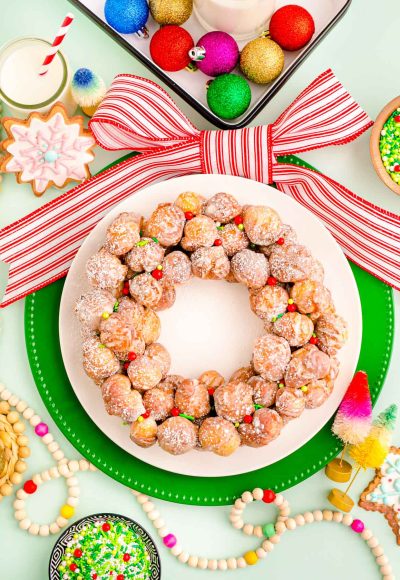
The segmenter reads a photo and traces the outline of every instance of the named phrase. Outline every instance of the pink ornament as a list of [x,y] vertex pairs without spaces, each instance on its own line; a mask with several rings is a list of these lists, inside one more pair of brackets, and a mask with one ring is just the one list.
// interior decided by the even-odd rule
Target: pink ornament
[[195,62],[199,70],[209,76],[214,77],[222,74],[229,73],[234,69],[238,62],[239,56],[239,49],[237,44],[233,37],[224,32],[218,31],[214,31],[206,34],[199,39],[197,46],[189,51],[189,55]]
[[49,431],[48,425],[42,422],[35,427],[35,434],[41,437],[45,436]]
[[361,520],[357,519],[356,519],[352,522],[351,526],[352,530],[357,533],[362,533],[365,527],[363,522]]
[[163,541],[164,545],[168,548],[172,548],[176,545],[177,541],[176,537],[172,534],[167,534],[163,539]]

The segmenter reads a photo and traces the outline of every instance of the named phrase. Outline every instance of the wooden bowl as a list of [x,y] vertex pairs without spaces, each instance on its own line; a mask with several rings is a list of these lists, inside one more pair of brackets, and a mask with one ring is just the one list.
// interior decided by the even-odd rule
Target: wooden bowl
[[387,104],[378,115],[372,128],[370,140],[370,152],[372,163],[376,172],[385,185],[397,194],[400,195],[400,185],[395,182],[391,177],[383,164],[379,149],[380,135],[384,124],[396,108],[400,107],[400,95]]

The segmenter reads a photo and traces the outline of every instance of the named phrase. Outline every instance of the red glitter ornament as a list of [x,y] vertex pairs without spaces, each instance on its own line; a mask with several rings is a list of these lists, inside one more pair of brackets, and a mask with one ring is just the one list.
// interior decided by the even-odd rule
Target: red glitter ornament
[[234,223],[237,225],[239,225],[243,223],[243,219],[241,215],[237,215],[234,219]]
[[156,280],[161,280],[163,276],[163,274],[162,270],[156,269],[152,271],[151,274]]
[[32,481],[34,480],[27,480],[24,484],[23,488],[24,490],[27,494],[31,494],[35,493],[37,489],[37,485]]
[[128,354],[128,360],[130,361],[134,361],[137,357],[136,353],[132,351],[131,350]]
[[183,215],[185,215],[185,219],[189,221],[189,220],[193,219],[194,215],[192,212],[188,211]]
[[222,244],[222,240],[220,239],[215,239],[214,244],[214,246],[221,246]]
[[269,489],[265,489],[263,493],[263,496],[262,501],[266,503],[271,503],[275,500],[276,496],[276,495],[273,491]]
[[111,527],[109,523],[108,524],[107,522],[102,525],[102,529],[104,532],[108,532],[109,531]]
[[171,415],[175,417],[180,415],[180,410],[178,408],[174,407],[171,411]]
[[307,44],[312,37],[315,31],[315,25],[313,17],[305,8],[293,4],[289,4],[277,10],[273,15],[270,21],[269,28],[270,37],[285,50],[292,51],[298,50]]
[[297,311],[297,307],[296,304],[288,304],[287,309],[288,312],[295,312]]
[[267,280],[267,284],[270,286],[275,286],[277,283],[277,279],[275,277],[271,276],[269,276]]
[[250,415],[245,415],[243,421],[248,424],[252,423],[253,419],[254,418]]
[[193,39],[189,33],[181,27],[176,25],[166,25],[157,30],[153,36],[150,43],[150,53],[153,60],[161,69],[168,71],[178,71],[184,69],[191,61],[188,52],[194,45]]
[[77,548],[76,550],[75,548],[73,555],[74,553],[74,557],[79,558],[81,558],[83,553],[81,549]]

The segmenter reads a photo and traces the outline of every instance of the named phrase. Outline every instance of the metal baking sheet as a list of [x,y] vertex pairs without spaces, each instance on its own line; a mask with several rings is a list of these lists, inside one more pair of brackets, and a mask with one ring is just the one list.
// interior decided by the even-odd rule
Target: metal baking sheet
[[[346,11],[352,0],[296,0],[296,4],[302,5],[314,16],[316,31],[310,43],[300,50],[295,52],[285,52],[285,64],[283,72],[275,81],[266,85],[258,85],[250,83],[252,94],[251,104],[243,115],[233,120],[224,120],[215,115],[208,107],[206,99],[206,88],[209,78],[200,71],[192,72],[185,70],[171,73],[162,70],[152,61],[149,51],[150,38],[160,26],[150,17],[147,24],[150,36],[147,40],[140,38],[134,34],[124,35],[118,33],[105,22],[104,9],[105,0],[69,0],[92,19],[117,41],[142,62],[171,88],[216,126],[227,129],[239,128],[248,124],[283,86],[290,76],[319,42],[335,24]],[[206,32],[194,15],[183,25],[191,34],[195,42]],[[287,0],[277,0],[277,8],[287,4]],[[241,49],[248,41],[237,42]]]

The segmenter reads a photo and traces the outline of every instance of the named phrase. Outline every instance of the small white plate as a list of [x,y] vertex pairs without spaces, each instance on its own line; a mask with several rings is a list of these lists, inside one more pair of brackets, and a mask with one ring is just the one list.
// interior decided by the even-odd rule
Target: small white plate
[[[307,210],[284,194],[269,186],[239,177],[216,175],[191,175],[162,182],[142,190],[115,207],[94,229],[82,245],[73,262],[65,282],[60,307],[60,340],[63,359],[70,382],[80,402],[90,417],[111,440],[134,456],[159,468],[182,474],[203,477],[214,477],[240,474],[264,467],[287,456],[309,441],[326,423],[336,410],[354,373],[359,356],[362,334],[361,308],[358,291],[352,272],[342,251],[325,227]],[[331,290],[338,313],[345,318],[349,326],[349,340],[339,354],[341,365],[332,395],[320,408],[305,411],[300,418],[289,423],[278,438],[266,447],[258,448],[240,447],[231,457],[223,458],[210,453],[194,451],[182,456],[171,456],[156,445],[148,449],[141,449],[129,440],[129,426],[124,426],[119,418],[111,417],[106,413],[99,389],[86,375],[82,366],[81,344],[79,323],[74,315],[74,306],[78,297],[89,289],[85,274],[85,262],[104,243],[106,227],[121,211],[134,211],[148,216],[159,203],[173,201],[182,191],[194,191],[208,197],[217,192],[224,191],[231,193],[243,204],[265,204],[277,210],[284,222],[294,226],[299,238],[324,265],[326,286]],[[177,286],[177,301],[171,309],[160,312],[162,331],[159,341],[166,346],[172,357],[171,373],[194,377],[209,369],[216,369],[227,379],[236,369],[249,363],[254,339],[262,333],[262,322],[250,311],[247,289],[242,285],[194,278],[185,286]]]

